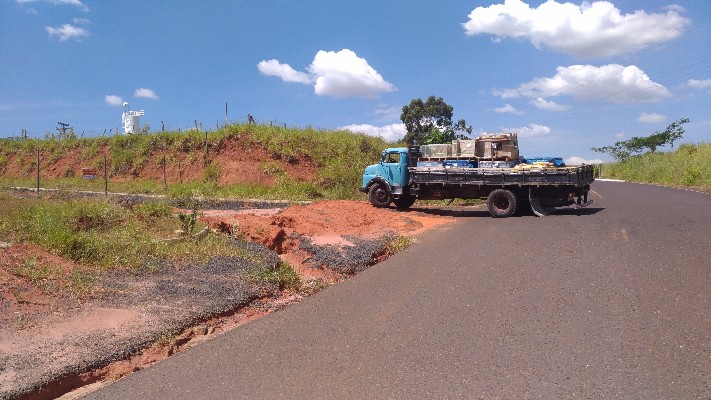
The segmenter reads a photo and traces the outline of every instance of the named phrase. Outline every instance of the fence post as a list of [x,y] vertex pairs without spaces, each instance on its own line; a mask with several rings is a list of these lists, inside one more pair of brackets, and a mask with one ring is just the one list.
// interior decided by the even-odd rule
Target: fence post
[[36,152],[36,170],[37,168],[36,175],[36,192],[39,193],[40,191],[40,151],[39,147],[37,147]]
[[105,154],[104,156],[103,164],[104,174],[104,182],[105,196],[108,196],[108,188],[107,169],[107,159]]
[[166,157],[167,156],[163,155],[162,164],[163,162],[163,174],[164,192],[168,191],[167,190],[167,186],[166,171]]
[[208,161],[208,133],[206,130],[205,135],[205,149],[204,164],[207,165]]

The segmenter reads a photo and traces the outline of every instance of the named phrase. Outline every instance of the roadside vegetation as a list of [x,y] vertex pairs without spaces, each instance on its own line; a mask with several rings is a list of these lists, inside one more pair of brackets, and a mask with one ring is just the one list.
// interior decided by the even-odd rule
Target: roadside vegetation
[[[162,163],[161,155],[166,155],[166,163],[175,163],[178,157],[186,164],[199,164],[203,167],[201,176],[187,179],[180,183],[172,182],[167,186],[167,195],[175,198],[193,196],[305,200],[310,199],[349,199],[360,198],[358,188],[363,168],[378,159],[381,151],[389,145],[383,139],[344,131],[288,128],[275,125],[235,124],[216,131],[204,132],[193,130],[185,132],[167,132],[91,138],[78,138],[74,136],[41,140],[18,138],[0,139],[0,186],[35,187],[36,149],[40,149],[42,165],[53,165],[69,152],[81,159],[83,166],[97,168],[99,177],[95,180],[83,180],[79,172],[69,168],[60,177],[52,179],[41,177],[41,187],[103,191],[103,159],[107,157],[107,169],[111,192],[142,193],[164,193],[163,182],[158,180],[139,180],[134,178],[137,172],[153,163]],[[223,172],[219,164],[211,161],[231,141],[247,152],[252,146],[263,147],[269,154],[271,159],[259,160],[263,174],[276,178],[276,185],[245,184],[221,185],[217,183]],[[316,178],[312,181],[297,181],[286,174],[282,167],[283,163],[298,164],[301,160],[308,160],[316,166]],[[9,178],[5,172],[12,160],[23,169],[21,178]],[[205,162],[205,146],[206,140],[208,154]]]
[[643,137],[635,137],[606,146],[591,148],[595,152],[605,153],[613,157],[617,162],[602,166],[601,177],[644,183],[652,183],[676,186],[696,187],[705,190],[711,190],[711,144],[683,144],[674,151],[664,152],[656,152],[660,148],[666,146],[674,147],[674,142],[680,140],[685,132],[683,125],[689,122],[689,118],[682,118],[669,124],[664,131],[658,131]]
[[602,168],[602,177],[645,183],[654,183],[677,186],[697,187],[706,190],[711,190],[711,144],[683,144],[674,152],[650,152],[640,156],[630,157],[623,162],[605,164]]

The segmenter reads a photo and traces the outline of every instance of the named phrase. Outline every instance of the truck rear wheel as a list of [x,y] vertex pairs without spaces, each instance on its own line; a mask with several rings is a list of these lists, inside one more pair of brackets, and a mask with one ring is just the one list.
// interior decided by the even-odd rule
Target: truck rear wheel
[[393,201],[398,209],[407,209],[411,207],[414,203],[416,201],[416,197],[412,195],[400,195],[397,199],[393,199]]
[[384,183],[374,183],[370,188],[368,193],[371,204],[376,207],[384,208],[389,206],[392,201],[392,197]]
[[515,194],[508,190],[502,189],[496,189],[490,193],[487,199],[487,207],[491,215],[495,218],[504,218],[509,217],[515,213],[517,206],[517,200]]

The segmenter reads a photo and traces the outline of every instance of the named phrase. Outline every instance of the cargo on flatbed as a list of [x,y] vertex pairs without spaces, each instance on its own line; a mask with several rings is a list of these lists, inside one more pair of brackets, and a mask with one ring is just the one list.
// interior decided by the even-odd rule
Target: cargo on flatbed
[[409,148],[390,148],[383,151],[380,163],[365,167],[361,192],[367,193],[370,201],[375,207],[386,207],[393,203],[400,209],[409,208],[416,200],[471,199],[481,198],[487,200],[487,207],[492,217],[508,217],[519,211],[529,208],[538,216],[548,215],[558,207],[569,206],[584,207],[593,202],[587,199],[591,184],[594,180],[593,165],[557,167],[552,162],[520,163],[518,153],[518,143],[516,134],[505,134],[483,135],[475,139],[473,144],[465,143],[465,148],[483,149],[480,156],[462,153],[462,141],[456,141],[451,145],[414,146]]

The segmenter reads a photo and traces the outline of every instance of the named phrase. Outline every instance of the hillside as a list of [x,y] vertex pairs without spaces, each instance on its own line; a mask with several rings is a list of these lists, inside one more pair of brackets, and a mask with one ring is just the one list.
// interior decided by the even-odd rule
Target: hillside
[[[378,159],[380,151],[388,145],[382,139],[341,131],[328,131],[260,125],[231,125],[225,129],[209,132],[169,132],[141,135],[89,138],[32,140],[0,139],[0,185],[36,187],[37,148],[40,155],[40,186],[44,188],[66,188],[104,191],[104,157],[106,157],[109,191],[136,193],[166,193],[173,197],[198,196],[211,197],[247,197],[293,199],[309,199],[322,198],[339,199],[358,198],[357,188],[364,167]],[[94,180],[82,179],[82,168],[96,168],[98,177]],[[165,189],[163,161],[165,156]]]

